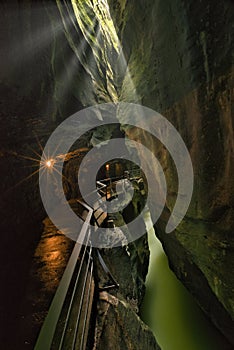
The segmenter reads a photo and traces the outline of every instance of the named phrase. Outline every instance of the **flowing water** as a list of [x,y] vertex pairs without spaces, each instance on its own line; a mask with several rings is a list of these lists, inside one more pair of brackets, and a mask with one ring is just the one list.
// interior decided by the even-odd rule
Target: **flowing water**
[[150,260],[149,269],[146,281],[146,293],[142,307],[141,314],[142,319],[148,324],[153,331],[162,350],[224,350],[223,338],[216,329],[206,317],[190,294],[169,268],[167,258],[159,241],[156,237],[154,230],[152,228],[148,230],[148,236],[150,252]]

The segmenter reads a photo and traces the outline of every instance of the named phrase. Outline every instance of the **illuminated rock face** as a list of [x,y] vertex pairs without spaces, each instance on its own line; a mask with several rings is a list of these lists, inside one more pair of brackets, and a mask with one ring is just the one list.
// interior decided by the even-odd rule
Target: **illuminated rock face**
[[[157,231],[167,253],[171,266],[177,275],[196,297],[200,305],[223,333],[233,342],[233,326],[234,308],[233,291],[234,285],[232,273],[234,267],[233,250],[234,241],[233,232],[233,152],[234,144],[231,106],[233,91],[233,67],[231,63],[233,46],[233,31],[231,27],[234,11],[233,3],[229,0],[219,4],[208,1],[193,2],[162,0],[148,2],[138,1],[110,1],[111,11],[122,44],[133,82],[142,103],[158,111],[168,118],[181,134],[191,154],[195,177],[194,193],[189,210],[183,222],[172,235],[164,235],[164,227],[169,215],[166,211],[156,227]],[[151,147],[163,166],[171,192],[167,200],[167,210],[171,211],[176,197],[177,185],[176,175],[166,151],[152,140]],[[124,100],[129,98],[123,89]]]

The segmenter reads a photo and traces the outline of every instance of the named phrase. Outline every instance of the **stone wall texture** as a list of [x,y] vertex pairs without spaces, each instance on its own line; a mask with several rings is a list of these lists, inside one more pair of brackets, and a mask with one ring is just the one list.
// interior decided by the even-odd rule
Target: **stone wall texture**
[[[133,83],[136,88],[137,95],[143,105],[150,107],[164,115],[178,130],[186,143],[192,159],[194,171],[194,191],[190,207],[185,218],[174,234],[164,235],[165,224],[174,205],[177,192],[177,178],[167,151],[152,139],[151,148],[162,164],[170,189],[170,193],[167,200],[167,207],[155,228],[168,256],[171,266],[177,275],[195,296],[201,306],[221,331],[233,342],[234,293],[234,281],[232,272],[234,267],[233,250],[234,239],[233,234],[233,148],[234,144],[233,131],[233,23],[234,7],[232,1],[216,2],[202,0],[198,2],[161,0],[153,1],[110,1],[111,12],[115,22]],[[123,84],[121,96],[123,100],[132,100]],[[150,135],[141,134],[142,143]],[[134,138],[134,130],[130,138]]]

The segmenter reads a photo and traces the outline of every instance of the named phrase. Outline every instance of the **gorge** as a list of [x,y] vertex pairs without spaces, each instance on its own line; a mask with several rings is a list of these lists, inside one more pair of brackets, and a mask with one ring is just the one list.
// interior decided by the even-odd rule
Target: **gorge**
[[[0,153],[1,175],[1,266],[1,343],[3,349],[24,349],[33,347],[48,306],[59,282],[73,243],[59,233],[47,217],[40,196],[37,171],[39,167],[42,150],[51,134],[62,121],[84,108],[105,103],[133,103],[147,107],[163,115],[176,129],[183,139],[191,157],[194,174],[193,196],[187,213],[173,233],[165,235],[165,228],[177,198],[178,178],[173,161],[163,144],[143,130],[129,127],[120,119],[120,129],[105,127],[87,132],[76,143],[73,150],[79,152],[66,162],[64,172],[70,183],[66,188],[68,199],[78,197],[76,173],[80,165],[79,150],[88,150],[98,142],[120,135],[147,146],[161,164],[168,187],[165,209],[154,227],[155,236],[160,240],[172,271],[192,296],[212,329],[210,338],[216,339],[217,350],[232,350],[234,342],[234,292],[233,179],[233,43],[234,4],[231,0],[215,3],[210,0],[191,1],[177,0],[121,0],[21,1],[13,0],[0,3],[1,29],[1,114],[1,144]],[[105,258],[120,282],[120,291],[111,293],[104,337],[96,345],[96,349],[156,349],[169,350],[139,318],[141,308],[145,292],[145,283],[150,257],[147,234],[127,247],[105,252]],[[106,312],[107,295],[102,295],[102,299],[98,300],[100,310]],[[53,264],[46,270],[46,257],[51,257]],[[151,174],[156,183],[157,171],[152,165]],[[136,214],[132,211],[124,214],[126,221]],[[126,325],[127,336],[121,331],[121,321]],[[116,324],[117,330],[113,332],[111,324]],[[115,302],[120,320],[116,318]],[[202,344],[193,349],[201,350]],[[43,277],[39,271],[44,268]]]

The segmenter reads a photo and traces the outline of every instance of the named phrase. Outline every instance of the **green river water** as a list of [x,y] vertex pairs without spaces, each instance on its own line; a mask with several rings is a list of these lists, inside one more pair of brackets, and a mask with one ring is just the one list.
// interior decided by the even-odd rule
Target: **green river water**
[[150,252],[150,259],[149,270],[146,281],[146,293],[141,311],[141,316],[145,323],[148,324],[153,331],[162,350],[223,350],[222,338],[210,321],[206,317],[190,294],[169,268],[167,259],[160,242],[156,237],[153,229],[148,226],[148,236]]

